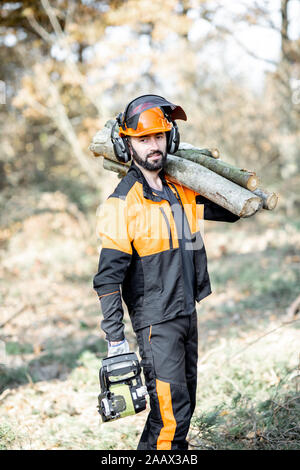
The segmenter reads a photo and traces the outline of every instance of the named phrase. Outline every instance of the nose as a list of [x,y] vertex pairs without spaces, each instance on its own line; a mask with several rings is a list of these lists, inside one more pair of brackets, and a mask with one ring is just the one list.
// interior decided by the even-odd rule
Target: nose
[[157,150],[159,149],[159,145],[158,141],[155,136],[151,136],[150,140],[149,141],[149,145],[152,151],[153,150]]

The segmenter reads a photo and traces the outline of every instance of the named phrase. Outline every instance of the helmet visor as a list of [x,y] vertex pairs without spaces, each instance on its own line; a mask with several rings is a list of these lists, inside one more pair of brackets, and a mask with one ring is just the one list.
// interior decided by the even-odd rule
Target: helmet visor
[[166,100],[162,97],[157,95],[144,95],[137,98],[130,103],[129,104],[126,109],[123,118],[123,122],[128,128],[137,129],[138,124],[140,115],[143,111],[156,107],[160,107],[164,112],[172,121],[178,119],[187,120],[186,114],[182,108]]
[[148,134],[152,134],[171,131],[173,125],[165,116],[163,111],[158,107],[143,110],[139,116],[139,120],[136,129],[131,128],[127,128],[126,124],[124,124],[124,127],[119,129],[119,136],[125,135],[138,137],[143,136]]

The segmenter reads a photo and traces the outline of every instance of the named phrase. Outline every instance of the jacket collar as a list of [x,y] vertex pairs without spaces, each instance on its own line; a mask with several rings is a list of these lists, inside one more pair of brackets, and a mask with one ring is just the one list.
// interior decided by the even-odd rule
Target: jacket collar
[[[142,183],[143,187],[143,194],[146,199],[150,199],[156,202],[158,202],[162,200],[163,199],[159,196],[155,196],[144,175],[140,169],[135,163],[132,159],[131,165],[128,170],[127,174],[130,174],[135,177],[138,181]],[[165,172],[162,168],[158,174],[162,181],[162,185],[167,185],[167,182],[165,178]]]

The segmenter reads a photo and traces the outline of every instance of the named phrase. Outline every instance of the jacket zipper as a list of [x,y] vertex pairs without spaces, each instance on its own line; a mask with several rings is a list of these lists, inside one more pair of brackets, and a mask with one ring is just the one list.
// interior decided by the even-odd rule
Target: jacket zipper
[[[184,210],[184,209],[180,196],[176,187],[173,183],[170,182],[171,185],[175,190],[177,194],[177,198],[182,208],[183,212],[183,216],[186,217]],[[195,280],[196,284],[195,289],[195,299],[197,296],[197,288],[198,284],[197,279],[197,271],[195,259],[195,255],[194,253],[193,260],[194,260],[195,276],[196,279]],[[173,211],[172,210],[173,219],[174,217]],[[186,219],[186,223],[188,224],[188,222]],[[191,232],[190,230],[190,236],[191,234]],[[191,236],[191,240],[192,240],[192,236]],[[182,259],[181,262],[182,264]],[[195,236],[196,238],[196,235]]]
[[173,249],[173,242],[171,230],[170,224],[166,214],[163,208],[164,207],[159,207],[160,210],[163,216],[166,223],[169,235],[169,239],[170,249]]

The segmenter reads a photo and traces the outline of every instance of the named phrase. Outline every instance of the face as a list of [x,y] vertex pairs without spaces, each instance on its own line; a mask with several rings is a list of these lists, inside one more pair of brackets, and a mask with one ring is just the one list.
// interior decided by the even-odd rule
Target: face
[[153,171],[159,170],[164,167],[166,161],[167,155],[166,148],[167,144],[166,139],[166,134],[163,132],[155,134],[147,135],[139,137],[130,137],[130,146],[132,154],[132,159],[144,168],[148,170]]

